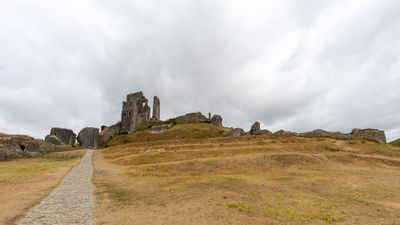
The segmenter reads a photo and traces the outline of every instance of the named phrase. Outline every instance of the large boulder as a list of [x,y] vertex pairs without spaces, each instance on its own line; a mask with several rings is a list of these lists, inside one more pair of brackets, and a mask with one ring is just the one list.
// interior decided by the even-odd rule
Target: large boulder
[[261,127],[259,122],[255,122],[251,127],[250,131],[249,132],[250,135],[260,135],[261,133]]
[[211,124],[216,125],[214,126],[222,127],[222,117],[219,115],[215,115],[213,116],[212,116],[211,120]]
[[384,144],[386,144],[386,136],[384,131],[376,129],[353,129],[351,133],[351,137],[354,138],[358,138],[370,140],[378,142]]
[[178,124],[182,124],[197,123],[206,122],[207,120],[207,119],[202,113],[198,112],[196,113],[189,113],[182,116],[180,116],[176,118],[176,123]]
[[78,140],[80,146],[87,148],[96,148],[98,147],[99,139],[99,128],[87,127],[85,128],[84,128],[79,132],[77,140]]
[[55,145],[62,145],[64,144],[57,136],[53,135],[48,135],[45,137],[45,141],[49,143],[51,143]]
[[15,135],[0,133],[0,160],[8,160],[16,158],[29,157],[39,156],[46,152],[58,150],[62,150],[71,147],[65,145],[59,146],[46,142],[43,140],[35,139],[32,137],[25,135]]
[[245,136],[246,134],[246,133],[243,129],[239,128],[235,128],[233,129],[224,135],[227,137],[236,137]]
[[76,139],[76,135],[73,131],[69,129],[63,128],[61,128],[55,127],[51,129],[50,134],[55,136],[63,143],[69,145],[74,146]]
[[112,138],[120,133],[121,129],[121,124],[120,122],[118,123],[108,127],[104,126],[102,126],[102,129],[100,133],[99,132],[98,141],[99,144],[103,144],[110,140]]

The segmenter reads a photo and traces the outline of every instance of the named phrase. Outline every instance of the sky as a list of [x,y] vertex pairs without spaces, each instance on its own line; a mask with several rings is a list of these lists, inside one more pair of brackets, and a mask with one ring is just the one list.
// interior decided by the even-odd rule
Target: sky
[[281,129],[300,132],[318,129],[347,132],[354,128],[375,128],[385,130],[388,140],[400,138],[400,0],[235,0],[148,0],[144,1],[126,0],[14,0],[0,0],[0,132],[26,134],[43,139],[53,126],[73,129],[77,134],[83,127],[109,125],[120,121],[122,102],[127,94],[142,90],[151,103],[156,94],[161,100],[161,118],[166,119],[191,112],[219,114],[223,117],[223,125],[229,127],[241,127],[248,131],[252,123],[259,121],[263,129],[274,131]]

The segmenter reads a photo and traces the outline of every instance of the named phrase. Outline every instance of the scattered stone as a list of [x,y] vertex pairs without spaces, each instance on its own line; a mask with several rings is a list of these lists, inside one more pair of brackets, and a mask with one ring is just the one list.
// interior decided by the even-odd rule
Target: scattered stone
[[222,127],[222,117],[219,115],[215,115],[213,116],[212,116],[211,120],[211,124],[216,125],[214,126]]
[[99,129],[97,128],[90,127],[86,127],[81,130],[78,135],[78,138],[77,138],[80,145],[81,146],[87,148],[96,148],[98,147],[98,143]]
[[100,145],[105,143],[115,136],[119,134],[121,129],[121,124],[119,121],[118,123],[108,127],[105,127],[99,134],[98,140]]
[[55,127],[51,129],[50,134],[56,136],[59,140],[65,144],[73,146],[75,143],[76,139],[76,135],[72,130],[63,128],[61,128]]
[[166,131],[174,125],[172,124],[167,124],[163,125],[153,126],[151,128],[151,133],[162,133]]
[[160,120],[160,101],[158,97],[156,96],[154,96],[153,101],[153,116],[152,118],[156,120]]
[[233,129],[224,135],[227,137],[236,137],[245,136],[246,134],[246,133],[243,129],[239,128],[235,128]]
[[353,129],[351,133],[351,137],[354,138],[360,138],[374,141],[378,142],[382,144],[386,144],[386,136],[384,131],[376,129]]
[[48,135],[45,137],[45,141],[51,143],[55,145],[62,145],[64,144],[57,136],[53,135]]
[[189,113],[182,116],[177,117],[176,120],[177,124],[184,124],[195,123],[199,123],[206,122],[207,118],[199,112],[195,113]]
[[133,132],[145,122],[150,120],[150,108],[148,105],[148,101],[145,97],[141,91],[139,92],[133,93],[126,96],[126,101],[123,102],[121,117],[121,133],[126,133]]
[[249,132],[250,135],[260,135],[261,133],[261,127],[259,122],[255,122],[251,127],[250,131]]

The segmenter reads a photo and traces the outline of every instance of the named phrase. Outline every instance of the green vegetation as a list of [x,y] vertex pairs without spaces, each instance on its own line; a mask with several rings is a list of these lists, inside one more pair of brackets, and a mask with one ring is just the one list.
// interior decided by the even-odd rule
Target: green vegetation
[[395,147],[400,147],[400,138],[398,139],[393,141],[388,144]]
[[143,123],[137,130],[138,131],[142,131],[148,129],[149,129],[153,126],[157,126],[171,124],[175,125],[176,123],[176,119],[174,118],[164,121],[158,120],[150,120]]

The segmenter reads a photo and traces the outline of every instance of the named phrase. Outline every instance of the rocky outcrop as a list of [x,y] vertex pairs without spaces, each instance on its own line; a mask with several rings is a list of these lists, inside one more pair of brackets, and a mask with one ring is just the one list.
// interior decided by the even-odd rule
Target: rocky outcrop
[[62,145],[64,144],[57,136],[53,135],[48,135],[45,137],[45,141],[51,143],[55,145]]
[[69,145],[74,146],[76,139],[76,135],[71,129],[61,128],[55,127],[51,129],[50,134],[51,135],[55,136],[63,143]]
[[353,129],[351,133],[351,137],[354,138],[358,138],[370,140],[378,142],[384,144],[386,144],[386,136],[384,131],[376,129]]
[[198,112],[196,113],[189,113],[182,116],[180,116],[176,118],[176,123],[178,124],[182,124],[197,123],[206,122],[207,120],[207,119],[202,113]]
[[227,137],[236,137],[245,136],[246,134],[246,133],[243,129],[239,128],[235,128],[233,129],[224,135]]
[[255,122],[251,127],[250,131],[249,132],[250,135],[260,135],[261,133],[261,127],[259,122]]
[[158,133],[162,133],[166,131],[174,125],[172,124],[163,124],[165,125],[152,126],[151,129],[151,133],[155,133],[154,134]]
[[272,134],[272,132],[268,130],[264,129],[263,128],[260,132],[261,135],[268,135]]
[[308,137],[323,137],[339,139],[350,139],[352,135],[339,132],[331,132],[320,129],[316,129],[318,130],[309,131],[311,132],[300,133],[299,136]]
[[347,140],[348,139],[364,139],[374,141],[381,143],[386,143],[386,139],[385,132],[377,129],[353,129],[351,133],[333,132],[326,131],[324,130],[318,129],[313,131],[302,133],[300,133],[299,136],[306,137],[322,137]]
[[160,120],[160,101],[158,97],[156,96],[154,96],[153,101],[153,112],[152,116],[153,114],[152,118],[156,120]]
[[87,148],[97,148],[98,146],[99,141],[98,139],[99,133],[99,129],[97,128],[89,127],[85,127],[87,128],[83,128],[79,133],[77,138],[80,146]]
[[102,129],[98,136],[98,141],[99,145],[103,144],[110,140],[112,138],[120,133],[121,128],[121,124],[120,122],[118,123],[108,127],[106,126],[102,126]]
[[71,147],[66,145],[58,146],[50,143],[43,140],[35,139],[32,137],[24,135],[12,135],[8,134],[0,133],[0,160],[8,160],[16,158],[28,157],[32,157],[39,156],[46,152],[66,149]]
[[211,120],[211,124],[216,125],[214,126],[222,127],[222,117],[219,115],[215,115],[213,116],[212,116]]
[[291,136],[298,136],[299,134],[295,132],[288,131],[282,130],[278,130],[280,131],[276,131],[274,134],[274,135],[278,135]]

